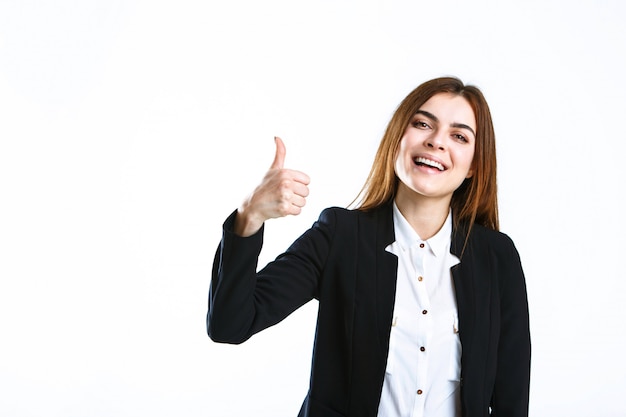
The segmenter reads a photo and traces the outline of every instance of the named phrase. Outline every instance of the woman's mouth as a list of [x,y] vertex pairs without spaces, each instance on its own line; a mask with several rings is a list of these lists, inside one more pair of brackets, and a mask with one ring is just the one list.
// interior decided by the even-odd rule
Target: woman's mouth
[[417,157],[415,158],[414,159],[414,163],[419,166],[424,166],[437,169],[440,171],[444,171],[445,167],[440,163],[423,157]]

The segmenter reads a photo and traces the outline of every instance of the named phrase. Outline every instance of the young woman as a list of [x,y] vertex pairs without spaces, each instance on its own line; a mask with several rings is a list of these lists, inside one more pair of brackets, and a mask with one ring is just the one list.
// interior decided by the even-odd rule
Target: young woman
[[322,417],[357,416],[411,416],[440,417],[527,416],[530,372],[530,341],[526,287],[520,259],[512,241],[498,230],[495,137],[489,108],[481,92],[455,78],[438,78],[420,85],[403,100],[387,127],[356,210],[330,208],[323,211],[317,222],[278,257],[257,273],[257,259],[262,245],[264,220],[299,213],[308,194],[308,177],[303,173],[281,168],[286,148],[277,137],[275,161],[259,186],[224,223],[222,240],[215,257],[209,299],[208,334],[216,342],[241,343],[255,333],[273,325],[313,298],[320,300],[309,391],[298,416]]

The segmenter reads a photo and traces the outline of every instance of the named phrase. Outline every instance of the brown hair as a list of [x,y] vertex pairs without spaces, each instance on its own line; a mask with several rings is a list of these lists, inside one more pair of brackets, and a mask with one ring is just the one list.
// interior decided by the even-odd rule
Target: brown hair
[[495,137],[491,115],[488,105],[482,93],[477,87],[469,85],[465,86],[459,79],[451,77],[442,77],[425,82],[412,91],[400,104],[391,119],[377,151],[373,165],[364,186],[359,194],[360,198],[356,208],[363,211],[368,211],[390,202],[395,196],[398,185],[398,179],[393,169],[400,142],[409,123],[421,106],[433,96],[440,93],[450,93],[458,95],[466,99],[474,111],[477,125],[475,150],[472,165],[472,177],[466,179],[453,194],[451,202],[452,213],[455,227],[464,224],[469,228],[476,223],[495,230],[499,229],[497,203],[496,162]]

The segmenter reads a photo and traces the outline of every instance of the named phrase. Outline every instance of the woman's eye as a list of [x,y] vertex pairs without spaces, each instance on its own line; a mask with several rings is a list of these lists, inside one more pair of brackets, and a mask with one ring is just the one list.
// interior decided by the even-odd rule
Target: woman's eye
[[427,124],[427,123],[420,120],[418,120],[413,122],[414,127],[422,129],[427,129],[431,127]]
[[463,142],[468,142],[467,138],[464,135],[460,134],[454,134],[455,139],[456,139]]

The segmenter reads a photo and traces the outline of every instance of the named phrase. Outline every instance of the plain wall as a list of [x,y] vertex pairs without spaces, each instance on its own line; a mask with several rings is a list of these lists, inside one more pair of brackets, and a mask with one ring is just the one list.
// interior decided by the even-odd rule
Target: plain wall
[[295,416],[306,393],[316,313],[315,301],[241,346],[217,345],[206,336],[205,319],[211,268],[223,221],[261,179],[274,156],[273,135],[281,135],[287,146],[286,166],[306,172],[312,179],[308,205],[300,216],[268,221],[261,264],[271,260],[312,224],[325,206],[347,206],[362,187],[387,121],[405,94],[433,76],[454,75],[481,88],[490,104],[497,134],[501,227],[517,244],[527,276],[533,348],[530,416],[625,416],[626,348],[623,263],[625,152],[626,64],[626,7],[621,1],[330,1],[180,1],[60,0],[56,2],[4,0],[0,10],[0,415],[16,417],[185,416]]

